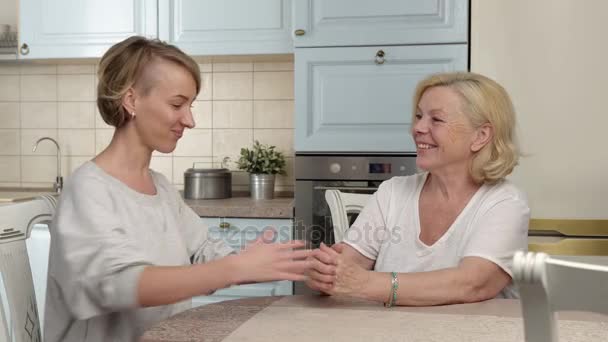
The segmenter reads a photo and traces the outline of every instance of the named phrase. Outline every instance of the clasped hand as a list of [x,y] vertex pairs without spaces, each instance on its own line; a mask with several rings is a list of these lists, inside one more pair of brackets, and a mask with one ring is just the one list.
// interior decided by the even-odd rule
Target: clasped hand
[[307,258],[311,263],[311,267],[308,273],[307,285],[311,288],[331,295],[355,295],[361,292],[369,278],[369,272],[343,253],[345,246],[344,244],[335,244],[331,248],[322,243],[319,249],[313,250],[312,255]]

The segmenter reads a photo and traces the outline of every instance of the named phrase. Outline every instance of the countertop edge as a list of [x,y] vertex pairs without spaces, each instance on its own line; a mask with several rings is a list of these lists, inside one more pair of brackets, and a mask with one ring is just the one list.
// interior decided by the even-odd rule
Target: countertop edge
[[293,197],[281,197],[270,200],[254,200],[249,197],[233,197],[226,199],[196,200],[186,199],[184,201],[198,216],[205,217],[223,217],[246,218],[286,219],[294,219],[294,204],[295,202]]

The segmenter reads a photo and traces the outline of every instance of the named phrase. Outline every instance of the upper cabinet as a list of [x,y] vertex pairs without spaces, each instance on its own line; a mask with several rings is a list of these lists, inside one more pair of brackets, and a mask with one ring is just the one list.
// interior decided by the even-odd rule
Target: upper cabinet
[[69,58],[91,58],[100,57],[112,45],[132,35],[140,35],[150,37],[157,37],[157,0],[19,0],[19,59]]
[[467,70],[468,58],[468,22],[469,0],[440,0],[426,1],[404,0],[294,0],[295,87],[295,133],[294,146],[296,153],[408,153],[417,151],[411,137],[412,97],[417,83],[432,73]]
[[279,54],[293,52],[291,21],[292,9],[290,0],[88,0],[19,0],[19,59],[71,58],[98,58],[114,44],[130,36],[136,35],[157,38],[176,45],[191,55]]
[[159,38],[176,45],[188,53],[194,55],[273,54],[288,53],[293,52],[293,42],[291,36],[291,0],[159,0]]
[[413,44],[462,43],[468,42],[468,0],[445,0],[423,1],[387,0],[294,0],[294,46],[299,47],[336,46],[357,46],[394,44],[398,45]]
[[412,114],[412,96],[418,81],[433,73],[466,70],[467,64],[467,46],[459,44],[435,45],[368,47],[346,47],[297,49],[295,63],[295,97],[296,101],[295,146],[297,152],[412,152],[417,150],[410,134]]

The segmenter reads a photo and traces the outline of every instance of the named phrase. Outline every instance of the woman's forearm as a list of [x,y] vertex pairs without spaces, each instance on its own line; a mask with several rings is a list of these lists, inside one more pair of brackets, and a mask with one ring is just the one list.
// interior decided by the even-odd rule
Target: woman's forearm
[[[397,301],[394,305],[421,306],[459,303],[466,302],[464,294],[468,291],[466,285],[458,281],[456,276],[449,270],[442,270],[438,271],[415,273],[402,273],[398,274],[398,278]],[[366,299],[375,301],[388,302],[391,294],[391,274],[386,272],[381,272],[369,271],[369,281],[360,295]]]
[[140,277],[138,283],[138,302],[141,307],[146,307],[171,304],[188,299],[194,296],[208,294],[218,289],[224,288],[236,283],[237,281],[234,277],[235,271],[234,260],[235,256],[229,256],[221,259],[203,264],[198,264],[186,266],[149,266],[145,268]]
[[[423,306],[462,303],[481,301],[495,297],[508,282],[509,276],[505,274],[499,279],[488,281],[476,277],[458,268],[451,268],[434,271],[415,273],[402,273],[398,274],[397,300],[394,305]],[[361,294],[363,298],[376,301],[388,302],[391,292],[391,273],[368,271],[370,272],[368,285],[364,289]]]

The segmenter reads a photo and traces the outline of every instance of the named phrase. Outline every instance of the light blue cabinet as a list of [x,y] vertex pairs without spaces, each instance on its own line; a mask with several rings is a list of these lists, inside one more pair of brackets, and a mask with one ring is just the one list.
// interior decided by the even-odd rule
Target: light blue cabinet
[[417,82],[432,73],[467,69],[467,44],[448,45],[312,48],[296,49],[295,62],[295,110],[296,114],[295,147],[296,152],[415,152],[415,146],[410,134],[411,122],[412,96]]
[[444,0],[422,1],[386,0],[294,0],[294,43],[296,47],[329,46],[352,46],[393,44],[397,45],[414,44],[462,43],[468,42],[468,0]]
[[[275,233],[275,241],[285,242],[292,239],[293,221],[290,219],[260,219],[238,218],[201,218],[208,227],[210,239],[223,239],[229,246],[238,251],[245,247],[261,235],[264,230],[273,230]],[[200,296],[192,298],[192,307],[227,300],[249,297],[270,296],[293,295],[293,285],[291,281],[276,281],[272,282],[233,286],[229,288],[219,290],[209,296]]]
[[157,0],[26,0],[19,0],[19,59],[67,58],[90,58],[99,57],[112,45],[132,35],[139,35],[151,37],[157,37]]
[[291,36],[291,0],[159,0],[159,38],[176,45],[189,54],[198,55],[257,54],[277,54],[293,52],[293,42]]
[[138,35],[160,39],[176,45],[192,55],[280,54],[293,52],[293,45],[291,25],[292,0],[86,0],[19,0],[19,59],[75,58],[99,58],[112,45],[130,36]]

